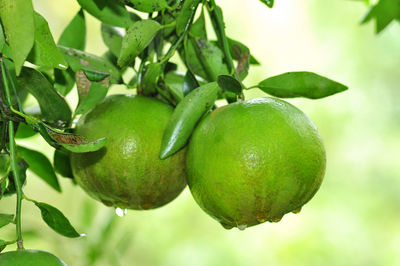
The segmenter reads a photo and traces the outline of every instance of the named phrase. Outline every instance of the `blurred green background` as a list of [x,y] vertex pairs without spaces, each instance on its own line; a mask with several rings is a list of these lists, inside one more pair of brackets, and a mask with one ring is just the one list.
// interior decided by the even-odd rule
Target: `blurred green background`
[[[79,239],[70,239],[57,235],[41,221],[39,211],[30,202],[23,202],[23,224],[25,247],[50,251],[70,265],[169,265],[228,266],[243,265],[400,265],[400,24],[392,23],[381,35],[375,36],[373,23],[360,27],[359,22],[367,10],[360,2],[341,0],[328,1],[314,0],[277,0],[274,9],[269,9],[256,0],[217,0],[224,9],[228,35],[247,44],[262,66],[252,69],[245,84],[252,85],[269,76],[293,70],[306,70],[313,71],[348,85],[350,91],[317,101],[303,99],[289,100],[310,116],[319,129],[326,145],[328,164],[327,172],[321,189],[299,214],[287,214],[279,224],[267,223],[241,231],[224,229],[197,206],[187,189],[176,200],[164,207],[153,211],[128,211],[124,217],[118,217],[113,210],[91,199],[79,188],[66,179],[61,179],[63,194],[55,192],[43,182],[30,173],[25,191],[28,196],[37,200],[51,203],[63,211],[78,231],[88,235]],[[34,8],[48,20],[56,39],[80,7],[75,1],[34,0]],[[88,26],[87,51],[100,55],[106,50],[100,35],[100,24],[87,13]],[[38,137],[18,142],[26,146],[38,148],[52,159],[53,150]],[[14,212],[15,198],[6,198],[0,202],[0,212]],[[10,225],[0,232],[0,239],[12,239],[15,233]],[[263,95],[260,91],[252,91],[245,96],[250,99]],[[76,104],[76,95],[72,93],[67,97],[72,105]],[[113,88],[110,93],[120,92],[122,88]]]

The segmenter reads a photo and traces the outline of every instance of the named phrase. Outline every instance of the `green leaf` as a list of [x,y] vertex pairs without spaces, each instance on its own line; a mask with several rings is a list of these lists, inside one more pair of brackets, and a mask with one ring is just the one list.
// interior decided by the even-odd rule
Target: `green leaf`
[[12,0],[4,1],[4,0],[0,2],[0,16],[8,42],[12,53],[17,75],[19,74],[26,59],[34,44],[34,31],[35,33],[34,24],[34,12],[31,0]]
[[78,0],[78,2],[82,8],[105,24],[114,25],[112,26],[122,27],[126,28],[132,24],[132,22],[138,20],[139,18],[131,13],[128,12],[126,8],[117,1],[101,0]]
[[10,169],[10,158],[8,154],[6,153],[0,153],[0,178],[1,178],[5,177]]
[[64,98],[59,95],[49,82],[41,73],[34,69],[26,67],[24,67],[21,72],[20,76],[17,80],[18,87],[27,89],[36,99],[38,101],[41,111],[44,120],[53,124],[61,124],[59,123],[67,124],[71,121],[71,111],[69,107]]
[[190,18],[192,10],[196,5],[198,1],[199,0],[185,0],[179,14],[176,20],[176,32],[179,37],[183,32]]
[[3,27],[2,26],[0,22],[0,52],[2,51],[4,46],[6,43],[4,35]]
[[54,155],[54,165],[55,171],[61,175],[61,176],[69,178],[73,178],[73,175],[70,163],[70,160],[69,153],[61,150],[57,150],[56,148]]
[[228,41],[230,48],[230,52],[236,60],[246,54],[250,54],[249,60],[249,63],[255,65],[260,65],[259,61],[254,57],[251,55],[248,47],[242,43],[236,40],[229,38],[228,37]]
[[236,94],[238,95],[242,94],[242,88],[243,90],[241,83],[233,77],[228,75],[220,75],[218,78],[218,83],[219,87],[225,91],[231,92]]
[[207,40],[207,34],[205,17],[203,9],[199,17],[192,25],[189,32],[190,32],[191,35]]
[[[29,165],[21,158],[19,156],[17,159],[17,167],[16,172],[17,170],[19,178],[21,186],[24,186],[26,182],[26,171]],[[16,189],[14,181],[14,177],[13,172],[10,172],[9,176],[8,177],[8,184],[6,189],[4,190],[3,195],[12,195],[16,193]]]
[[18,139],[23,139],[28,138],[33,136],[38,133],[37,132],[33,130],[31,126],[29,126],[24,123],[19,123],[15,137]]
[[197,88],[183,98],[176,107],[168,123],[163,135],[160,154],[160,158],[164,159],[170,156],[185,146],[185,145],[203,114],[210,110],[214,104],[221,90],[216,82],[212,82]]
[[127,32],[122,41],[121,52],[118,59],[118,65],[122,67],[132,64],[137,56],[147,47],[162,27],[159,23],[153,20],[143,20],[135,23],[128,28]]
[[146,66],[144,70],[144,74],[139,86],[140,91],[142,91],[144,95],[148,96],[157,93],[157,85],[158,79],[161,74],[161,65],[158,63],[151,63]]
[[50,68],[67,69],[68,65],[63,56],[57,48],[49,28],[47,21],[39,14],[35,12],[34,17],[35,21],[35,42],[33,48],[28,56],[28,60],[32,63],[39,66],[49,67]]
[[62,96],[66,96],[73,88],[75,84],[75,75],[71,68],[64,70],[54,69],[54,76],[55,80],[54,87]]
[[188,70],[185,75],[183,85],[183,92],[184,96],[185,96],[195,89],[200,86],[196,78],[193,73],[189,70]]
[[120,54],[122,43],[123,36],[122,35],[118,30],[113,27],[109,25],[101,23],[101,30],[102,38],[104,42],[106,45],[117,58]]
[[215,45],[208,41],[200,38],[195,37],[193,38],[189,38],[189,42],[185,42],[185,60],[188,67],[193,73],[209,81],[216,81],[219,75],[229,74],[227,66],[223,61],[223,54],[221,50]]
[[80,237],[81,236],[73,227],[69,221],[64,215],[62,212],[61,212],[56,208],[46,203],[40,202],[36,202],[35,200],[35,205],[40,209],[42,218],[48,226],[61,235],[72,238]]
[[169,72],[165,75],[164,80],[164,81],[170,90],[173,95],[175,99],[183,99],[184,96],[183,93],[184,76],[175,72]]
[[274,0],[258,0],[260,1],[266,5],[270,8],[272,8],[274,4]]
[[81,69],[87,71],[107,73],[107,74],[111,75],[111,83],[117,83],[121,82],[121,74],[119,69],[115,67],[112,63],[101,57],[96,56],[79,50],[62,46],[59,46],[60,51],[62,52],[71,69],[75,72]]
[[372,7],[364,18],[361,23],[363,24],[366,23],[372,19],[375,18],[376,22],[376,32],[379,33],[385,29],[393,20],[400,17],[400,4],[399,0],[379,0],[379,2]]
[[57,191],[61,193],[61,189],[58,180],[51,163],[47,157],[41,153],[37,151],[33,150],[20,146],[18,146],[17,150],[23,159],[27,162],[29,166],[29,170],[30,170],[49,185]]
[[110,76],[103,77],[101,81],[96,82],[89,79],[86,73],[82,70],[78,70],[76,74],[76,80],[79,98],[79,102],[75,112],[77,114],[84,114],[92,108],[98,103],[106,97],[110,83]]
[[6,214],[0,213],[0,228],[10,223],[14,223],[14,217],[16,217],[12,214]]
[[166,0],[129,0],[132,4],[132,8],[133,8],[139,11],[149,13],[161,11],[167,8],[169,8],[168,4]]
[[79,10],[79,11],[74,17],[64,30],[60,37],[58,41],[58,45],[64,46],[76,49],[84,51],[83,50],[85,49],[86,37],[86,25],[84,13],[82,9]]
[[276,97],[286,98],[303,97],[313,99],[323,98],[346,90],[349,88],[344,85],[311,72],[289,72],[280,75],[268,78],[259,83],[258,87],[265,92]]

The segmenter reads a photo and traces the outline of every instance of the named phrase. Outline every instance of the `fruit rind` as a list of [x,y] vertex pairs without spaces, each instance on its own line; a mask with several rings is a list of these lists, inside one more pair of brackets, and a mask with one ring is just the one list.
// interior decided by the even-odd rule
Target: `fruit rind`
[[309,118],[301,111],[285,101],[273,98],[258,98],[252,100],[231,104],[217,109],[203,119],[197,127],[190,140],[187,157],[187,177],[190,190],[196,201],[203,210],[226,227],[249,227],[266,221],[275,222],[279,221],[285,214],[298,209],[310,200],[320,187],[325,171],[326,161],[325,152],[321,138],[316,128]]
[[79,120],[76,129],[76,133],[85,137],[89,140],[105,137],[109,140],[105,147],[96,152],[71,154],[71,164],[74,176],[80,186],[91,196],[109,206],[132,209],[143,210],[156,208],[164,205],[175,199],[186,186],[185,169],[185,160],[186,150],[184,149],[162,161],[158,156],[163,132],[173,111],[172,107],[155,99],[141,96],[113,95],[108,97],[101,103]]

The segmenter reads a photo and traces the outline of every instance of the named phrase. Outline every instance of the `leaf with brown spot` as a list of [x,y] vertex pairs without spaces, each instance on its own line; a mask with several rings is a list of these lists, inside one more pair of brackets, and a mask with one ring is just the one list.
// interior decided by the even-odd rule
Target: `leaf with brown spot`
[[84,114],[92,108],[98,103],[106,97],[110,83],[110,77],[109,75],[99,81],[93,81],[89,79],[87,75],[83,70],[79,70],[76,74],[76,81],[78,90],[79,98],[79,102],[75,112],[77,114]]

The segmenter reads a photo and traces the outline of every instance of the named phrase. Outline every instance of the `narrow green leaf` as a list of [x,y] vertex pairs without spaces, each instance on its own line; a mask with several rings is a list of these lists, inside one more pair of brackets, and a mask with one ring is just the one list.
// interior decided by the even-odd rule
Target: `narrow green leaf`
[[26,67],[24,67],[21,72],[20,76],[17,80],[18,87],[27,89],[36,99],[38,101],[41,111],[44,120],[53,124],[61,124],[59,123],[67,124],[71,121],[71,111],[69,107],[64,98],[61,97],[55,90],[49,82],[41,73],[34,69]]
[[0,228],[10,223],[14,223],[14,217],[16,217],[12,214],[6,214],[0,213]]
[[260,1],[266,5],[270,8],[272,8],[274,4],[274,0],[258,0]]
[[37,151],[33,150],[20,146],[18,146],[17,150],[23,159],[27,162],[29,166],[29,170],[30,170],[49,185],[57,191],[61,193],[61,188],[59,184],[58,180],[51,163],[47,157],[41,153]]
[[128,0],[132,3],[132,7],[137,10],[143,12],[149,13],[161,11],[167,8],[169,8],[168,4],[166,0],[144,0],[146,1],[140,0]]
[[6,43],[4,33],[3,28],[0,22],[0,52],[2,51],[4,46]]
[[137,17],[128,12],[124,5],[120,4],[118,1],[98,0],[78,0],[78,2],[82,8],[105,24],[113,25],[114,26],[127,28],[134,21],[138,19]]
[[71,238],[75,238],[81,236],[73,227],[69,221],[64,215],[63,213],[56,208],[46,203],[40,202],[36,202],[35,200],[35,205],[40,209],[42,218],[48,226],[61,235]]
[[151,63],[145,67],[144,74],[139,86],[139,88],[143,93],[144,95],[148,96],[157,93],[157,82],[159,77],[161,73],[161,65],[158,63]]
[[78,91],[79,98],[79,102],[75,112],[77,114],[84,114],[92,108],[98,103],[106,97],[110,83],[110,76],[106,76],[100,82],[91,81],[83,70],[79,70],[76,74],[76,80]]
[[286,98],[303,97],[313,99],[323,98],[346,90],[349,88],[344,85],[311,72],[289,72],[280,75],[268,78],[259,83],[258,87],[265,92],[276,97]]
[[64,177],[71,178],[73,178],[73,175],[70,163],[70,160],[69,153],[59,150],[56,149],[54,153],[54,165],[55,171],[59,174]]
[[28,60],[32,63],[39,66],[49,67],[50,68],[67,69],[68,65],[63,56],[57,48],[49,28],[47,21],[39,14],[35,12],[34,16],[35,28],[35,42],[33,48],[28,56]]
[[189,70],[188,70],[185,75],[183,85],[183,92],[184,96],[185,96],[195,89],[200,86],[196,78],[193,73]]
[[135,58],[147,47],[162,27],[159,23],[153,20],[142,20],[135,23],[128,28],[127,32],[122,41],[121,52],[118,59],[118,65],[122,67],[126,66],[134,62]]
[[210,110],[214,104],[221,90],[216,82],[212,82],[197,88],[187,95],[183,99],[176,107],[164,132],[161,145],[160,158],[164,159],[170,156],[185,146],[185,145],[203,114]]
[[118,30],[113,27],[109,25],[101,23],[101,30],[102,38],[104,42],[106,45],[117,58],[120,54],[122,43],[123,36],[122,35]]
[[176,32],[179,37],[182,33],[183,33],[186,26],[191,15],[192,9],[195,7],[198,0],[185,0],[179,14],[176,20]]
[[60,45],[76,49],[84,51],[83,50],[85,49],[86,37],[86,23],[84,13],[82,9],[79,10],[79,11],[74,17],[64,30],[60,37],[58,41],[58,45]]
[[75,72],[81,69],[86,71],[86,70],[94,72],[102,72],[111,75],[111,83],[121,83],[121,74],[119,69],[115,67],[112,63],[101,57],[96,56],[79,50],[62,46],[59,46],[60,51],[62,52],[65,58],[71,69]]
[[228,75],[222,75],[218,76],[218,83],[219,87],[225,91],[231,92],[236,94],[239,95],[242,93],[242,88],[243,90],[241,83],[233,77]]
[[26,59],[34,44],[34,31],[35,33],[34,24],[34,12],[31,0],[10,0],[6,1],[4,0],[0,2],[0,16],[9,45],[14,59],[16,72],[18,76]]

